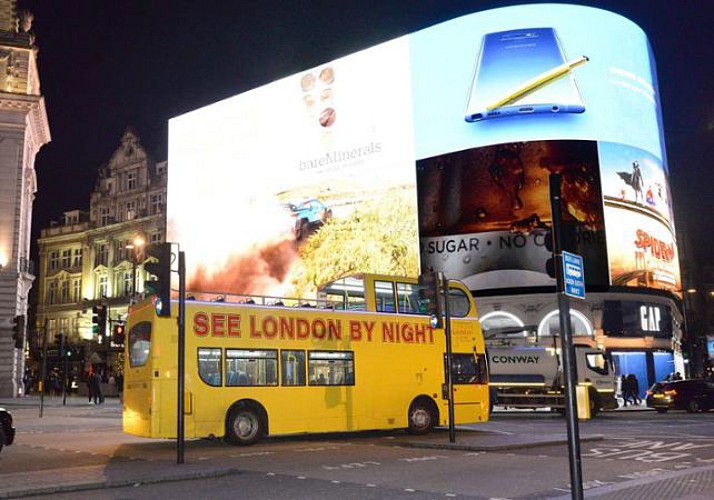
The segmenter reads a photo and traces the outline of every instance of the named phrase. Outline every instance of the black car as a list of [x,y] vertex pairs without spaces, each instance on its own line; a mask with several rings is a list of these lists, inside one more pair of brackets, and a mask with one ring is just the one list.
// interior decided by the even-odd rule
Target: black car
[[648,407],[653,408],[659,412],[664,413],[671,409],[676,409],[685,410],[690,413],[709,410],[714,408],[714,383],[698,379],[691,379],[689,380],[667,381],[655,383],[647,392],[646,402]]
[[14,440],[15,434],[15,429],[13,425],[13,420],[12,416],[10,412],[0,407],[0,451],[2,450],[3,446],[12,444]]

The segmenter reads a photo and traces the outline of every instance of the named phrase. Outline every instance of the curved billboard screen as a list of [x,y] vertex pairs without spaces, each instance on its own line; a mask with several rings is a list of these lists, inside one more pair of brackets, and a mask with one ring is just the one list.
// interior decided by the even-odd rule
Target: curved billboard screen
[[473,291],[555,285],[544,268],[549,255],[543,240],[551,222],[548,174],[561,173],[564,228],[568,249],[584,256],[586,285],[594,290],[614,285],[677,290],[680,281],[654,63],[647,38],[639,27],[617,14],[586,7],[542,4],[495,9],[458,18],[304,71],[171,120],[169,126],[168,240],[177,241],[187,253],[188,287],[248,293],[302,293],[327,280],[355,271],[413,275],[427,268],[464,281]]

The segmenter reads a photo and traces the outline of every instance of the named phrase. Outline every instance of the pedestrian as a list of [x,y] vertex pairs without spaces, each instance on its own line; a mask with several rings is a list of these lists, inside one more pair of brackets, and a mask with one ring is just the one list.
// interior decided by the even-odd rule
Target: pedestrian
[[120,403],[124,402],[123,401],[123,372],[119,371],[117,374],[115,382]]
[[635,374],[629,374],[627,378],[628,378],[628,384],[632,399],[634,405],[641,405],[641,399],[639,395],[639,384],[637,378]]
[[91,379],[93,401],[95,405],[102,404],[104,401],[104,399],[101,386],[102,380],[101,376],[98,372],[94,372]]
[[629,383],[627,377],[623,374],[620,378],[620,393],[623,400],[623,407],[627,407],[629,398]]
[[95,404],[94,399],[95,399],[94,378],[94,369],[90,369],[88,373],[86,382],[88,391],[89,403],[91,404]]

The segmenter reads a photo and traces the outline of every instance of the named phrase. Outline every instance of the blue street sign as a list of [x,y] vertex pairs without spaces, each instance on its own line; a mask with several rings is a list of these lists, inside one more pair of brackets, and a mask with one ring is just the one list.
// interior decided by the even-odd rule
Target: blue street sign
[[568,296],[581,299],[585,299],[584,266],[582,256],[568,252],[563,251],[562,256],[564,283],[564,293]]

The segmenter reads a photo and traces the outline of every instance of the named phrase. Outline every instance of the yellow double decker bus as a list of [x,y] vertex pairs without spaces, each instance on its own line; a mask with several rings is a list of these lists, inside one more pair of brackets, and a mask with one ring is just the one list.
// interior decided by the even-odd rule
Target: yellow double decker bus
[[[320,288],[316,301],[221,296],[211,300],[207,294],[192,294],[186,302],[184,433],[185,438],[224,437],[233,444],[248,445],[268,435],[406,428],[416,434],[427,433],[436,425],[448,425],[448,398],[445,330],[431,327],[430,317],[423,311],[417,280],[364,274],[336,280]],[[157,438],[177,437],[178,339],[176,317],[158,317],[152,299],[137,304],[128,315],[123,412],[123,431],[138,436]],[[489,409],[488,378],[484,342],[472,296],[462,283],[450,280],[448,294],[451,321],[454,424],[488,421]],[[176,314],[178,307],[174,302],[171,313]]]

